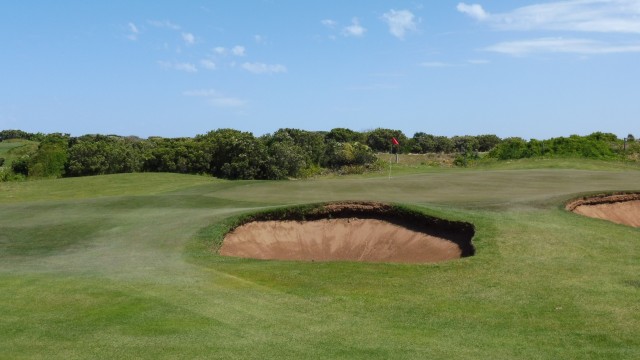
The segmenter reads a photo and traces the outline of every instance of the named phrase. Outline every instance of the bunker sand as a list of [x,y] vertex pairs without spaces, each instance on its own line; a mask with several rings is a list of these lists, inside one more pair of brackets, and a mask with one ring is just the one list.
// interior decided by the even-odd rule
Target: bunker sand
[[575,213],[594,218],[604,219],[616,223],[636,227],[640,227],[640,194],[617,194],[619,195],[602,196],[598,196],[574,201],[567,205],[567,210],[572,211]]
[[329,219],[303,222],[291,221],[269,221],[248,223],[238,228],[226,237],[220,251],[221,255],[261,259],[298,260],[327,261],[343,260],[377,262],[401,262],[410,263],[437,262],[460,258],[461,251],[457,244],[451,241],[411,230],[381,220],[353,218],[355,219]]
[[452,225],[459,225],[434,218],[424,218],[424,224],[404,218],[398,219],[391,217],[393,209],[383,203],[331,203],[310,214],[306,214],[312,220],[272,219],[249,222],[238,227],[226,235],[219,251],[220,255],[247,258],[281,260],[385,262],[404,263],[432,263],[455,259],[474,254],[470,239],[473,235],[472,227],[467,226],[463,232]]

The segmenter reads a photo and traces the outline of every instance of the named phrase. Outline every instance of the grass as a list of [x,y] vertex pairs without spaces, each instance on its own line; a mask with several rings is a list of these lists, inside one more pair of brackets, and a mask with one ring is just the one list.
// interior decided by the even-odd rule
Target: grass
[[[564,169],[556,159],[553,166],[535,161],[491,165],[478,169],[401,169],[389,180],[385,174],[299,181],[230,182],[203,177],[168,174],[137,174],[0,184],[0,325],[2,358],[209,358],[278,359],[287,358],[412,359],[435,358],[635,359],[640,357],[640,235],[640,230],[571,214],[561,209],[562,202],[584,192],[615,190],[640,190],[640,170],[615,163],[577,162]],[[472,222],[476,227],[476,256],[434,265],[371,264],[342,262],[322,263],[248,260],[220,257],[206,250],[219,224],[240,214],[274,206],[346,199],[402,202],[431,215]]]
[[38,143],[33,141],[13,139],[8,139],[10,140],[0,141],[0,158],[4,158],[5,162],[4,166],[9,167],[14,160],[19,158],[24,155],[28,155],[35,152],[37,149]]
[[175,190],[183,190],[193,186],[223,181],[204,176],[183,175],[179,174],[145,173],[136,173],[134,174],[120,174],[77,178],[67,178],[44,181],[11,182],[3,183],[0,189],[0,203],[5,202],[64,200],[103,197],[108,197],[134,195],[146,195]]

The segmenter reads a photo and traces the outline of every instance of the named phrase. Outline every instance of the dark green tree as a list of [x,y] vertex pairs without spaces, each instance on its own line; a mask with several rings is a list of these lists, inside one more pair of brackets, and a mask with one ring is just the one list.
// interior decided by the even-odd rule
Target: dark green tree
[[436,140],[434,135],[423,133],[425,132],[418,132],[414,134],[412,140],[411,147],[410,151],[414,153],[433,153],[437,152],[436,149]]
[[334,128],[325,135],[325,139],[327,142],[332,141],[340,143],[349,142],[358,142],[363,143],[367,140],[365,134],[358,132],[345,128]]
[[[366,143],[373,151],[378,152],[388,152],[392,147],[392,138],[396,138],[399,143],[401,148],[407,145],[407,137],[399,130],[378,128],[371,131],[366,134]],[[394,152],[396,148],[394,145]]]
[[53,177],[54,178],[62,177],[65,172],[65,167],[68,157],[68,145],[70,137],[69,134],[54,133],[45,136],[40,143],[37,151],[30,159],[28,173],[30,177],[45,178]]
[[527,146],[527,142],[523,139],[518,137],[512,137],[501,140],[503,141],[489,152],[489,156],[495,158],[503,160],[512,159],[517,159],[522,158],[528,156]]
[[211,161],[209,168],[212,175],[219,177],[230,179],[263,179],[267,177],[268,155],[264,143],[254,137],[252,133],[239,131],[232,129],[219,129],[198,137],[196,140],[204,143],[205,150],[210,156]]
[[484,135],[479,135],[475,137],[478,141],[478,151],[483,152],[487,152],[494,148],[496,146],[501,142],[501,139],[496,135],[491,134],[488,134]]

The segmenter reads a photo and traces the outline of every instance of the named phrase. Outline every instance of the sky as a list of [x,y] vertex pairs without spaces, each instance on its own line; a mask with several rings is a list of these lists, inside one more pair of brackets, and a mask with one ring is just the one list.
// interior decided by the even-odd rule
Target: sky
[[108,1],[24,0],[0,2],[0,129],[19,129],[31,132],[83,134],[107,134],[174,137],[193,136],[224,127],[250,132],[257,136],[285,128],[328,131],[339,126],[362,132],[380,127],[402,130],[408,137],[419,131],[444,136],[494,134],[501,137],[546,138],[575,134],[584,135],[597,131],[640,137],[640,0],[492,1],[467,2],[440,0],[384,1],[380,0],[320,1],[285,0],[151,1],[113,0]]

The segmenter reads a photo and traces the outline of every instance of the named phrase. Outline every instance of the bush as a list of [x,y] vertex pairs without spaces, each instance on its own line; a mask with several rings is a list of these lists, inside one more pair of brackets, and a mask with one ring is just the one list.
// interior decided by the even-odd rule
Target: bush
[[341,143],[348,142],[365,142],[367,137],[363,134],[346,128],[335,128],[325,135],[325,141],[328,142],[332,141]]
[[487,152],[491,150],[497,146],[501,141],[501,140],[497,135],[490,134],[486,135],[480,135],[475,137],[478,141],[479,147],[478,146],[478,151],[483,152]]
[[29,156],[25,156],[13,161],[11,165],[11,168],[14,174],[20,174],[24,176],[28,176],[29,170]]
[[396,138],[400,144],[400,148],[408,145],[407,138],[400,130],[396,130],[379,128],[368,133],[366,142],[369,147],[373,150],[379,152],[386,152],[392,149],[395,151],[396,146],[392,146],[392,138]]
[[513,137],[505,139],[491,151],[488,156],[502,160],[513,159],[518,159],[528,157],[527,147],[527,143],[524,139],[517,137]]
[[372,165],[376,162],[377,158],[371,149],[371,148],[366,145],[357,142],[351,143],[342,143],[332,142],[327,145],[325,161],[324,165],[334,169],[340,168],[346,166],[368,166]]
[[619,140],[615,139],[615,135],[603,133],[595,133],[588,136],[571,135],[570,137],[560,137],[542,141],[534,139],[529,141],[519,138],[506,138],[489,153],[490,157],[501,159],[501,160],[527,158],[537,156],[548,156],[579,157],[597,159],[616,158],[619,145]]
[[80,176],[125,173],[134,172],[142,170],[142,155],[139,147],[134,146],[139,140],[114,136],[92,135],[86,135],[71,141],[73,143],[69,149],[69,160],[67,166],[67,176]]

